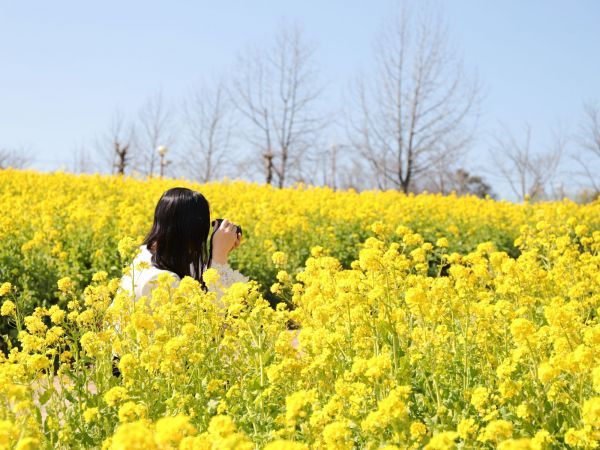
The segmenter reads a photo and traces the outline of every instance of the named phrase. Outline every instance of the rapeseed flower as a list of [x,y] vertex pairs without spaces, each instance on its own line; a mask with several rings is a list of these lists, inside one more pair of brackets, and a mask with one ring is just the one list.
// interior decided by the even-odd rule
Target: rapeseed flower
[[[0,170],[0,182],[19,193],[5,200],[0,226],[3,283],[2,332],[16,337],[0,356],[0,402],[7,406],[0,417],[0,441],[11,445],[76,448],[84,441],[93,447],[118,448],[335,448],[423,448],[486,447],[539,449],[567,445],[592,448],[597,438],[599,378],[600,302],[598,203],[579,205],[569,201],[517,204],[469,197],[401,194],[394,192],[341,192],[303,186],[283,190],[237,182],[196,185],[178,180],[137,180],[120,177],[74,176]],[[176,183],[198,189],[210,199],[213,213],[242,224],[249,232],[243,246],[232,254],[231,264],[257,281],[224,288],[220,303],[195,280],[185,276],[176,288],[166,278],[142,301],[135,302],[120,290],[121,270],[128,265],[149,225],[150,212],[160,194]],[[205,281],[219,284],[207,270]],[[36,418],[47,415],[43,426]]]

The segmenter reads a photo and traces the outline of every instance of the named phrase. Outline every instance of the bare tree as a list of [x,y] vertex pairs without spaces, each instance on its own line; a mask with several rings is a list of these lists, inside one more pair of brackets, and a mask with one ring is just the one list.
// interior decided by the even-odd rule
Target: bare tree
[[413,183],[413,190],[417,191],[426,190],[433,193],[440,193],[446,195],[453,191],[456,191],[461,182],[458,181],[466,171],[459,167],[463,162],[463,148],[456,147],[465,144],[461,141],[460,143],[441,142],[439,147],[432,151],[432,157],[429,166],[423,170],[421,178]]
[[446,169],[442,171],[436,171],[431,178],[425,179],[419,186],[419,191],[426,191],[432,193],[439,193],[446,195],[453,192],[457,195],[461,196],[468,195],[473,195],[484,199],[488,195],[495,199],[495,195],[490,185],[480,176],[472,174],[464,168],[460,167],[454,171],[450,171]]
[[106,163],[112,173],[124,175],[126,170],[134,159],[135,129],[134,125],[130,123],[126,123],[123,114],[117,110],[113,116],[108,130],[100,138],[96,140],[96,149]]
[[231,106],[223,83],[219,82],[214,89],[205,85],[192,95],[184,105],[184,113],[187,139],[186,164],[188,176],[201,182],[207,182],[220,176],[223,169],[224,161],[229,157],[229,161],[236,161],[231,152],[232,130]]
[[316,103],[321,93],[316,73],[312,66],[314,49],[303,42],[302,32],[297,26],[288,28],[284,24],[278,33],[274,47],[268,51],[256,52],[249,52],[239,59],[237,72],[239,76],[234,79],[231,94],[235,107],[249,123],[249,130],[243,135],[260,156],[252,158],[256,167],[263,172],[267,184],[275,183],[281,188],[289,181],[299,178],[306,153],[313,147],[316,133],[323,129],[325,122],[315,111]]
[[0,149],[0,169],[6,169],[10,167],[16,169],[23,169],[27,167],[32,163],[34,159],[29,149],[22,147],[12,149],[5,149],[7,148]]
[[315,152],[314,159],[309,166],[310,172],[306,174],[305,178],[307,182],[311,184],[329,186],[334,190],[347,188],[362,189],[366,187],[366,176],[364,168],[353,156],[353,148],[345,143],[340,143],[333,141],[327,146],[321,146],[319,151]]
[[596,193],[600,192],[600,152],[600,105],[590,102],[584,104],[584,118],[580,124],[575,140],[578,146],[572,154],[571,157],[577,162],[581,169],[578,175],[583,175],[589,182],[591,187]]
[[74,148],[73,153],[72,171],[79,174],[83,173],[87,173],[91,171],[93,167],[93,162],[91,156],[90,151],[82,145],[79,145]]
[[136,128],[136,143],[137,149],[136,154],[138,161],[134,164],[144,175],[152,177],[158,172],[159,166],[159,155],[157,151],[159,146],[164,146],[168,147],[172,146],[174,141],[173,126],[173,117],[172,112],[165,104],[162,91],[158,91],[157,93],[147,99],[138,112],[138,125]]
[[342,146],[336,142],[333,142],[326,150],[320,153],[321,158],[317,167],[321,166],[322,178],[322,184],[330,187],[335,190],[338,184],[338,171],[340,168],[340,151],[342,151]]
[[454,172],[451,181],[451,190],[455,191],[457,195],[464,195],[471,194],[484,199],[488,195],[493,198],[496,197],[492,190],[491,186],[480,176],[476,175],[473,175],[463,168],[460,168]]
[[349,136],[353,145],[379,177],[379,188],[386,188],[390,186],[405,192],[412,190],[416,182],[442,160],[447,168],[447,162],[455,160],[466,149],[473,132],[472,127],[478,109],[480,89],[478,83],[469,81],[462,68],[462,61],[449,46],[447,28],[439,16],[430,15],[425,9],[415,10],[404,9],[383,28],[375,47],[376,67],[374,77],[367,81],[359,79],[354,90],[356,108],[350,119]]
[[527,196],[533,199],[540,199],[545,197],[552,188],[551,183],[557,172],[558,166],[566,146],[566,138],[561,134],[555,133],[553,145],[546,150],[535,152],[531,151],[531,127],[525,123],[523,139],[521,143],[505,125],[501,133],[494,136],[494,143],[490,150],[490,154],[500,175],[508,182],[513,193],[522,201]]

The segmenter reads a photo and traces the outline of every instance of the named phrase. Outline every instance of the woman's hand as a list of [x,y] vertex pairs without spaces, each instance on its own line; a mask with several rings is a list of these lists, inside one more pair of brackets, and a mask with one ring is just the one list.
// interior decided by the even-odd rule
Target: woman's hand
[[237,233],[236,225],[232,223],[227,219],[224,219],[214,234],[212,243],[213,247],[212,261],[221,264],[226,264],[228,259],[228,255],[231,251],[239,246],[241,242],[241,235]]

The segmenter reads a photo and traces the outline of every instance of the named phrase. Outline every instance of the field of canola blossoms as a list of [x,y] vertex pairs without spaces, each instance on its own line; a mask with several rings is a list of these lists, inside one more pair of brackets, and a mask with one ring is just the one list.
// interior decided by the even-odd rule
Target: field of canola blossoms
[[[597,448],[600,437],[600,203],[579,206],[569,201],[521,205],[467,197],[401,194],[394,192],[341,192],[301,186],[281,190],[237,181],[201,185],[175,180],[142,181],[108,176],[83,176],[0,170],[0,330],[6,337],[0,357],[0,448],[210,449],[495,448],[505,449]],[[210,200],[212,217],[227,217],[243,226],[246,239],[234,253],[231,264],[256,281],[232,286],[223,297],[224,311],[189,277],[173,290],[166,276],[148,301],[135,303],[117,290],[118,280],[151,223],[154,206],[163,191],[178,184],[199,190]],[[112,376],[112,354],[118,354],[121,377]]]

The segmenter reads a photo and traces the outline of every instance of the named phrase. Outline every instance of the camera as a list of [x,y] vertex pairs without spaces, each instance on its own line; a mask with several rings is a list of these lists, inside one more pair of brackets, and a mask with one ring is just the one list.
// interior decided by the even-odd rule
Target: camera
[[[215,233],[221,224],[223,220],[222,218],[219,218],[212,221],[213,230],[211,235],[210,237],[208,266],[210,267],[211,261],[212,263],[213,247],[213,238],[215,234]],[[242,230],[241,226],[237,225],[236,224],[236,229],[237,233],[241,236],[242,234]]]
[[[213,229],[214,229],[213,234],[218,229],[221,224],[223,220],[222,218],[218,218],[212,221]],[[242,230],[241,226],[237,225],[236,226],[236,230],[238,234],[242,235]]]

